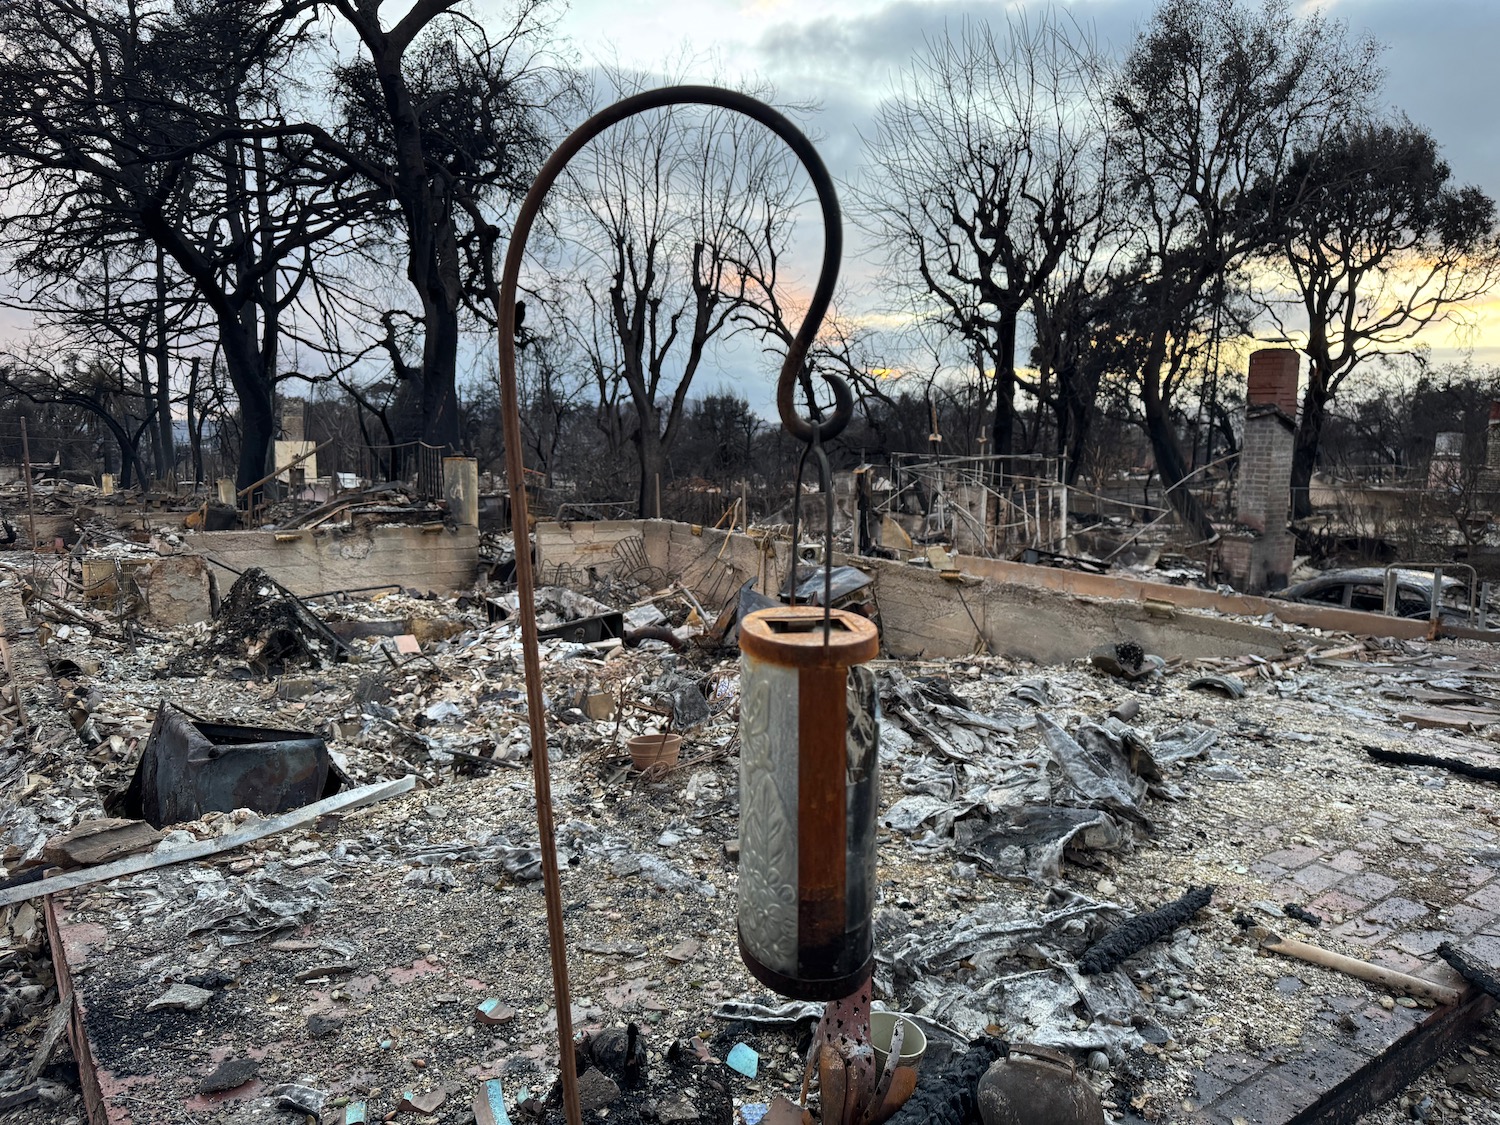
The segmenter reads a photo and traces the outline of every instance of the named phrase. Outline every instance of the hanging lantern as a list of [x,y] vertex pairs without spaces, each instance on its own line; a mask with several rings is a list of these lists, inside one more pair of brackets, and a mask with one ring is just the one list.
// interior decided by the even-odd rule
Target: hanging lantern
[[777,993],[794,999],[833,1000],[849,996],[870,974],[873,964],[872,914],[875,891],[875,823],[878,800],[878,700],[872,671],[860,665],[876,656],[879,642],[875,625],[859,615],[809,606],[767,608],[747,616],[741,628],[739,941],[742,959],[755,977]]

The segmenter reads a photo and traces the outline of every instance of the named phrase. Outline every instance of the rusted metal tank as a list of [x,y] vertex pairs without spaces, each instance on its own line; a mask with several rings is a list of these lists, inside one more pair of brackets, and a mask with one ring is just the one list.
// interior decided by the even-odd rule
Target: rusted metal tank
[[349,780],[332,761],[323,738],[310,733],[215,723],[198,719],[164,701],[125,797],[124,811],[159,828],[200,817],[208,811],[230,811],[244,807],[267,816],[298,808],[338,792]]

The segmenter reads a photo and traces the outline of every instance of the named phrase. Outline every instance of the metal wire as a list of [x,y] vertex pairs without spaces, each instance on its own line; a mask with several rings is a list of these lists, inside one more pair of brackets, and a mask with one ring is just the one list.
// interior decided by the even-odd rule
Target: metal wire
[[803,475],[809,456],[815,454],[819,464],[820,493],[824,498],[825,519],[823,563],[824,590],[823,605],[823,647],[827,649],[830,637],[831,621],[831,587],[833,539],[833,502],[831,469],[821,443],[814,433],[814,438],[805,448],[799,462],[795,480],[792,525],[792,558],[790,595],[795,602],[799,580],[798,571],[799,534]]

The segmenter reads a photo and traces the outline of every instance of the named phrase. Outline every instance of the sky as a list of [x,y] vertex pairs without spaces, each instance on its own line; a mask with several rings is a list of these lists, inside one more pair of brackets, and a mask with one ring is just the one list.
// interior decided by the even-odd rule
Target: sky
[[[1002,23],[1008,10],[1038,6],[1036,0],[984,3],[949,0],[573,0],[558,29],[580,53],[582,63],[611,62],[658,72],[675,60],[692,59],[680,76],[686,82],[753,74],[771,82],[782,102],[816,101],[821,109],[809,121],[821,154],[836,177],[852,173],[860,162],[860,129],[868,130],[873,110],[925,36],[937,35],[968,17]],[[1298,10],[1320,9],[1384,44],[1387,102],[1433,132],[1458,182],[1475,184],[1500,201],[1500,129],[1493,106],[1494,49],[1500,42],[1500,1],[1486,0],[1292,0]],[[1156,5],[1153,0],[1061,0],[1060,5],[1096,34],[1101,46],[1123,54]],[[1472,357],[1477,363],[1500,363],[1500,296],[1474,310],[1474,326],[1461,334],[1437,328],[1428,339],[1436,363]],[[845,224],[853,261],[845,267],[858,271],[858,235]]]
[[[806,124],[835,177],[851,176],[861,161],[862,137],[895,75],[924,40],[971,17],[1002,23],[1011,9],[1036,8],[1043,0],[980,3],[966,0],[573,0],[561,12],[557,33],[576,50],[581,65],[613,62],[651,72],[671,71],[682,81],[736,80],[752,74],[773,83],[778,101],[819,105]],[[1493,106],[1494,49],[1500,42],[1500,0],[1292,0],[1302,11],[1317,7],[1386,45],[1383,57],[1388,102],[1434,133],[1459,182],[1475,184],[1500,201],[1500,129]],[[1154,9],[1155,0],[1059,0],[1059,5],[1095,32],[1100,45],[1122,54]],[[1475,310],[1475,325],[1461,337],[1441,328],[1428,338],[1436,363],[1465,359],[1500,364],[1500,297],[1499,293]],[[775,365],[743,345],[722,355],[719,385],[745,392],[758,409],[769,407]],[[873,267],[861,259],[860,233],[846,220],[845,277],[868,275]],[[808,223],[799,248],[810,280],[821,244],[815,217]],[[0,343],[19,338],[23,318],[0,307]],[[511,0],[474,0],[480,15],[501,14]],[[390,0],[391,11],[405,9],[407,0]],[[706,374],[703,390],[718,389]]]

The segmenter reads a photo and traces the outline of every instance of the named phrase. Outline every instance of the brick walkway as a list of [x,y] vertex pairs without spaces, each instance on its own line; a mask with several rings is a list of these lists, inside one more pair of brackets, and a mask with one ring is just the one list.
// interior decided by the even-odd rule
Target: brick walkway
[[[1463,982],[1435,953],[1441,942],[1454,943],[1476,962],[1500,970],[1500,885],[1496,868],[1474,856],[1500,863],[1499,834],[1487,828],[1493,789],[1466,780],[1398,769],[1361,767],[1371,792],[1387,795],[1390,786],[1413,789],[1413,816],[1403,818],[1381,808],[1353,811],[1340,831],[1329,832],[1327,822],[1310,828],[1310,816],[1262,823],[1240,819],[1233,828],[1247,839],[1247,861],[1233,867],[1225,897],[1249,908],[1256,921],[1282,934],[1462,990],[1461,1003],[1449,1007],[1397,996],[1336,972],[1288,958],[1278,987],[1294,992],[1315,979],[1324,995],[1297,1043],[1258,1051],[1216,1049],[1192,1073],[1190,1093],[1177,1107],[1158,1107],[1154,1120],[1252,1125],[1355,1121],[1361,1113],[1399,1093],[1421,1069],[1462,1041],[1496,1005]],[[1295,903],[1323,919],[1317,928],[1270,915],[1268,908]],[[1304,800],[1293,785],[1285,804],[1297,806]],[[1437,749],[1417,736],[1408,736],[1414,748]]]

